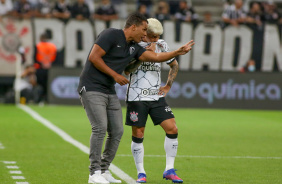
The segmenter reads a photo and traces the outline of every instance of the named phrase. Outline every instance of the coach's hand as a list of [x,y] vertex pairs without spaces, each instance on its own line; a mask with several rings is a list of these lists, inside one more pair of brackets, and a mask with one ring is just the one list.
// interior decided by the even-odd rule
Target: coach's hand
[[117,73],[114,77],[114,80],[119,84],[122,86],[128,84],[129,82],[127,78],[122,75],[118,74]]
[[192,40],[190,41],[181,47],[177,50],[175,51],[179,54],[177,55],[184,55],[190,51],[191,49],[192,51],[192,46],[196,43]]

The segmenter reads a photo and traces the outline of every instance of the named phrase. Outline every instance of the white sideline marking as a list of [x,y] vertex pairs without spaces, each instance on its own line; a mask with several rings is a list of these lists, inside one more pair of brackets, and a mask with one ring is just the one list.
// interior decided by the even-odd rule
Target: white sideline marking
[[4,164],[16,164],[16,161],[3,161]]
[[[19,105],[16,106],[21,109],[27,113],[31,116],[36,120],[44,125],[48,128],[55,132],[57,134],[63,139],[67,142],[68,142],[78,148],[83,152],[87,154],[89,154],[89,148],[76,140],[69,135],[65,132],[56,126],[46,119],[44,118],[27,106],[19,104]],[[113,164],[111,164],[109,169],[115,174],[127,183],[130,184],[136,183],[136,181],[123,171]]]
[[19,167],[17,166],[5,166],[9,169],[19,169]]
[[[282,159],[282,157],[263,157],[247,156],[202,156],[186,155],[178,155],[175,157],[191,158],[207,158],[222,159],[226,158],[239,159],[279,159],[277,160]],[[146,157],[167,157],[164,155],[143,155]],[[126,157],[132,157],[132,155],[128,154],[120,154],[115,156]]]
[[10,174],[22,174],[22,171],[10,171]]
[[16,184],[30,184],[27,182],[16,182]]
[[25,179],[25,177],[23,176],[12,176],[13,179]]
[[5,149],[5,148],[1,142],[0,143],[0,149]]

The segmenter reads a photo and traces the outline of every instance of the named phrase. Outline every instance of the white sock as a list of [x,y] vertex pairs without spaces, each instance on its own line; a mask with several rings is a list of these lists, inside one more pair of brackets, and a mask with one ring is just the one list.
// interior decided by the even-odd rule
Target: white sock
[[166,169],[164,170],[168,170],[174,168],[174,164],[175,158],[177,154],[178,143],[178,139],[177,138],[175,139],[171,139],[166,136],[165,138],[164,147],[166,154]]
[[136,167],[138,174],[141,173],[145,173],[144,166],[144,161],[143,163],[144,157],[144,148],[143,143],[136,143],[132,141],[131,146],[132,155],[133,155]]

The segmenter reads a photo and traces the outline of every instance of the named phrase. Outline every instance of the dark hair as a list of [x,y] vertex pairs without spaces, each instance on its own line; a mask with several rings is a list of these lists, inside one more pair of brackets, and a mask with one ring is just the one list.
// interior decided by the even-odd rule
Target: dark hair
[[147,8],[146,4],[141,4],[139,5],[137,10],[140,11],[141,7],[145,6]]
[[124,27],[124,28],[128,28],[133,25],[140,26],[138,25],[142,25],[142,24],[145,20],[148,24],[147,18],[143,15],[139,13],[133,13],[129,15],[126,21],[126,23]]
[[47,40],[48,38],[48,34],[45,32],[40,35],[40,40]]

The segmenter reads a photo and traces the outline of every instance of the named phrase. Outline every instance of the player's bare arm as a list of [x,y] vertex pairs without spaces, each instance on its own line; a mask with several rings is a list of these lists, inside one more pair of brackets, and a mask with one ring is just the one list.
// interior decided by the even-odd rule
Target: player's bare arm
[[174,51],[170,52],[165,52],[157,53],[150,51],[145,51],[139,58],[139,60],[143,61],[158,62],[163,62],[168,60],[172,58],[180,55],[184,55],[188,53],[191,49],[192,51],[192,46],[196,43],[192,40],[190,41],[178,49]]
[[167,82],[166,85],[170,87],[170,89],[177,75],[179,67],[178,64],[177,60],[174,60],[173,62],[169,64],[170,68],[170,69]]
[[170,90],[173,83],[177,75],[179,67],[178,68],[178,64],[177,60],[174,60],[173,62],[169,64],[170,68],[170,69],[166,85],[161,87],[160,87],[159,91],[159,95],[161,95],[166,96],[166,95],[169,91]]
[[95,67],[102,72],[114,78],[115,81],[121,85],[124,85],[130,82],[123,76],[117,73],[105,64],[104,60],[102,58],[106,53],[99,45],[95,44],[94,45],[90,53],[89,57],[89,61],[94,64]]

